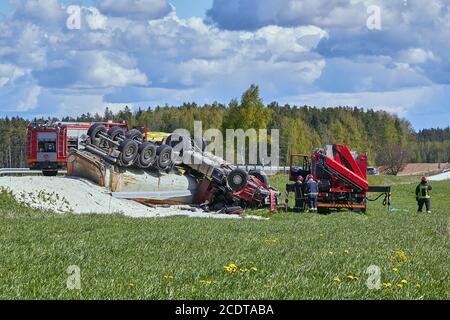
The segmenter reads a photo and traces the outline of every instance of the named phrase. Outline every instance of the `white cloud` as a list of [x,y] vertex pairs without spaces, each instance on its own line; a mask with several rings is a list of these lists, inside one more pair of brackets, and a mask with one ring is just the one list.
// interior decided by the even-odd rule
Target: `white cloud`
[[87,86],[96,87],[121,87],[129,85],[147,85],[148,81],[147,76],[137,69],[132,67],[132,63],[126,55],[109,54],[109,58],[106,54],[99,52],[95,52],[87,55],[83,55],[79,58],[88,60],[84,63],[80,62],[84,66],[80,73],[80,78],[76,84],[83,87]]
[[437,61],[437,60],[432,51],[419,48],[408,48],[410,49],[403,50],[399,52],[399,60],[406,63],[411,64],[421,64],[425,63],[429,61]]
[[433,96],[445,89],[441,86],[426,86],[420,87],[404,89],[393,91],[368,92],[346,93],[339,93],[319,92],[297,96],[290,96],[281,98],[279,102],[294,103],[298,105],[310,105],[320,107],[334,107],[339,106],[362,107],[367,109],[384,110],[402,117],[414,112],[420,110],[422,106],[432,100]]
[[0,64],[0,99],[1,103],[0,110],[5,111],[27,112],[37,107],[39,97],[41,92],[41,88],[32,77],[29,70],[25,70],[10,64]]
[[10,82],[12,82],[21,77],[25,75],[26,71],[22,69],[15,66],[11,64],[0,64],[0,87],[2,87],[6,85]]
[[167,0],[100,0],[99,5],[100,10],[107,15],[115,16],[124,17],[131,19],[146,20],[158,19],[164,17],[172,11],[172,7]]
[[107,23],[107,17],[101,14],[101,12],[95,7],[87,7],[89,8],[84,8],[83,13],[83,17],[84,15],[87,24],[91,30],[102,30],[106,29]]
[[67,16],[62,6],[58,0],[27,0],[23,1],[20,1],[18,6],[15,12],[15,18],[34,23],[41,25],[45,25],[47,28],[51,28],[57,25],[59,25],[66,20]]

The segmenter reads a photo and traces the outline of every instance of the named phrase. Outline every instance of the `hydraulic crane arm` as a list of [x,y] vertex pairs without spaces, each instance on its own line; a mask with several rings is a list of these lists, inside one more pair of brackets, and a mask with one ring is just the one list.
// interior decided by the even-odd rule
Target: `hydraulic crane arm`
[[328,157],[321,152],[317,152],[315,156],[317,163],[323,170],[332,175],[336,176],[339,180],[343,181],[350,186],[356,190],[361,191],[368,191],[368,182],[359,175],[351,171],[347,168],[341,164],[334,160]]

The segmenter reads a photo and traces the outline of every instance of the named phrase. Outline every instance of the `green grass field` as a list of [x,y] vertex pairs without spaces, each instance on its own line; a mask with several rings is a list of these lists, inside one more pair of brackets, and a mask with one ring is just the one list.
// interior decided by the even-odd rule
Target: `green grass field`
[[[450,182],[433,183],[432,215],[417,214],[414,196],[415,178],[374,177],[371,184],[393,184],[393,206],[401,211],[389,213],[379,202],[371,204],[366,215],[344,212],[324,216],[309,214],[279,213],[273,216],[264,212],[248,212],[271,217],[266,221],[244,220],[230,221],[176,217],[161,219],[133,219],[120,216],[62,216],[30,209],[16,203],[10,194],[0,193],[0,299],[282,299],[450,299]],[[77,265],[81,270],[81,290],[67,290],[67,267]],[[373,264],[381,269],[381,289],[368,289],[366,269]],[[273,177],[273,183],[281,188],[287,182],[284,176]]]

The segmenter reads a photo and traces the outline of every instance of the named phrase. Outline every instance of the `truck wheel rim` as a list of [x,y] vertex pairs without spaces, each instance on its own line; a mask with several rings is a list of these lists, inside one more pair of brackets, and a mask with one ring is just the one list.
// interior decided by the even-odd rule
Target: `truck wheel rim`
[[239,175],[237,175],[233,177],[233,183],[237,185],[240,185],[242,182],[243,181],[241,176]]
[[135,150],[134,146],[131,146],[126,150],[125,155],[127,157],[131,157],[135,154]]
[[143,155],[144,157],[144,159],[152,159],[154,155],[154,152],[151,150],[146,150]]
[[164,163],[170,160],[169,154],[164,154],[162,157],[162,162]]

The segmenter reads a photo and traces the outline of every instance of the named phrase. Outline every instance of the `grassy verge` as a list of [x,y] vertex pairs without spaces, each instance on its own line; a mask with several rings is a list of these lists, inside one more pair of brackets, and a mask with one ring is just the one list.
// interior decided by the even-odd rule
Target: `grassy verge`
[[[403,177],[397,181],[393,178],[394,207],[402,210],[391,214],[379,203],[373,203],[367,215],[344,212],[326,216],[307,214],[275,214],[269,221],[193,219],[177,217],[164,219],[134,219],[118,216],[61,216],[30,209],[19,204],[7,192],[0,195],[0,299],[44,298],[57,299],[328,299],[450,299],[450,241],[448,196],[449,182],[433,183],[433,215],[420,215],[415,212],[414,184],[407,184]],[[72,265],[80,266],[82,290],[71,291],[66,288],[67,268]],[[380,267],[382,286],[381,290],[369,290],[366,284],[369,274],[364,273],[371,264]],[[284,176],[273,177],[274,184],[281,188],[287,182]]]

